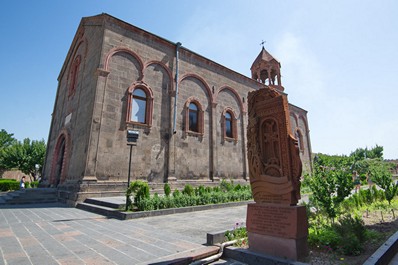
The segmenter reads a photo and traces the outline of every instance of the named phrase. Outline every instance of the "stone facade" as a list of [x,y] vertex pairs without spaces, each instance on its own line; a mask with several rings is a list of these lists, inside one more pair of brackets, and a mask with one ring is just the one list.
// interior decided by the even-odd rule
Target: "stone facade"
[[[180,181],[216,181],[221,178],[244,180],[248,179],[246,145],[247,109],[247,93],[267,85],[263,82],[242,75],[183,47],[106,14],[82,19],[58,78],[59,83],[53,112],[43,176],[47,184],[66,189],[79,190],[87,183],[99,183],[108,188],[111,183],[126,182],[128,173],[129,150],[126,137],[128,129],[140,132],[137,144],[132,150],[131,179],[143,179],[153,183]],[[301,155],[305,170],[310,170],[310,141],[306,111],[290,104],[292,131],[299,133],[303,149]],[[194,104],[197,109],[192,119],[197,118],[197,128],[191,127],[190,107]],[[144,102],[145,110],[139,109],[138,102]],[[136,98],[140,91],[145,99]],[[231,129],[228,133],[226,127]]]

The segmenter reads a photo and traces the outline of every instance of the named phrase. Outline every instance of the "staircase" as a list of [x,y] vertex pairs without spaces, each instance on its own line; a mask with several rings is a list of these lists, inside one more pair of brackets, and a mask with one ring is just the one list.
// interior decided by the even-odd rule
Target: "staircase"
[[36,203],[34,204],[47,203],[54,203],[58,201],[57,196],[57,189],[53,188],[30,188],[32,189],[27,189],[3,193],[0,196],[0,206],[4,205],[27,204],[31,204]]
[[112,197],[92,198],[88,198],[83,202],[77,203],[76,208],[95,213],[105,216],[115,218],[122,220],[125,219],[123,213],[119,212],[125,208],[125,203],[126,197]]

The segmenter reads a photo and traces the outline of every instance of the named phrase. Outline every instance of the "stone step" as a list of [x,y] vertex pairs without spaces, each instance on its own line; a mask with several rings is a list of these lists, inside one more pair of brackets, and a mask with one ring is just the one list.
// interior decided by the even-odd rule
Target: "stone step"
[[105,198],[89,198],[85,199],[84,203],[95,205],[97,205],[107,207],[113,209],[119,209],[125,206],[125,199],[121,200],[116,200],[117,198],[121,198],[119,197],[114,197],[115,199],[110,198],[112,197],[109,197]]
[[39,188],[33,188],[31,189],[27,189],[9,192],[1,195],[1,201],[0,201],[2,205],[13,204],[21,204],[44,203],[53,203],[58,201],[57,196],[57,189]]
[[108,217],[114,218],[122,220],[123,219],[122,215],[124,215],[119,211],[113,208],[110,208],[105,206],[97,205],[89,203],[81,202],[76,205],[76,208],[90,212],[102,215]]
[[54,203],[59,201],[55,198],[48,198],[50,199],[33,200],[27,199],[13,200],[5,202],[5,204],[9,205],[20,204],[32,204],[49,203]]

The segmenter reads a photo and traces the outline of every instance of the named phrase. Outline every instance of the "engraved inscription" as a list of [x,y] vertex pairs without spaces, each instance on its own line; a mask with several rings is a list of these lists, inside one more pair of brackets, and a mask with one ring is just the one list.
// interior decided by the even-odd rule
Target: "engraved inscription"
[[250,205],[250,212],[251,220],[248,220],[247,228],[249,232],[252,232],[265,235],[282,237],[287,238],[293,238],[295,235],[296,226],[294,225],[296,220],[295,216],[295,209],[289,207],[285,208],[271,205],[258,207],[255,205]]

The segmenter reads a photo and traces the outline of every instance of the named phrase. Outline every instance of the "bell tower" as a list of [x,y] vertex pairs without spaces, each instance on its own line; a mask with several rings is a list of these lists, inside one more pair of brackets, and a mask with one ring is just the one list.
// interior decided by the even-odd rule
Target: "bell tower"
[[279,91],[284,91],[283,85],[282,87],[280,70],[281,66],[280,62],[275,59],[263,46],[260,53],[252,64],[251,69],[252,78],[270,87],[274,88]]

